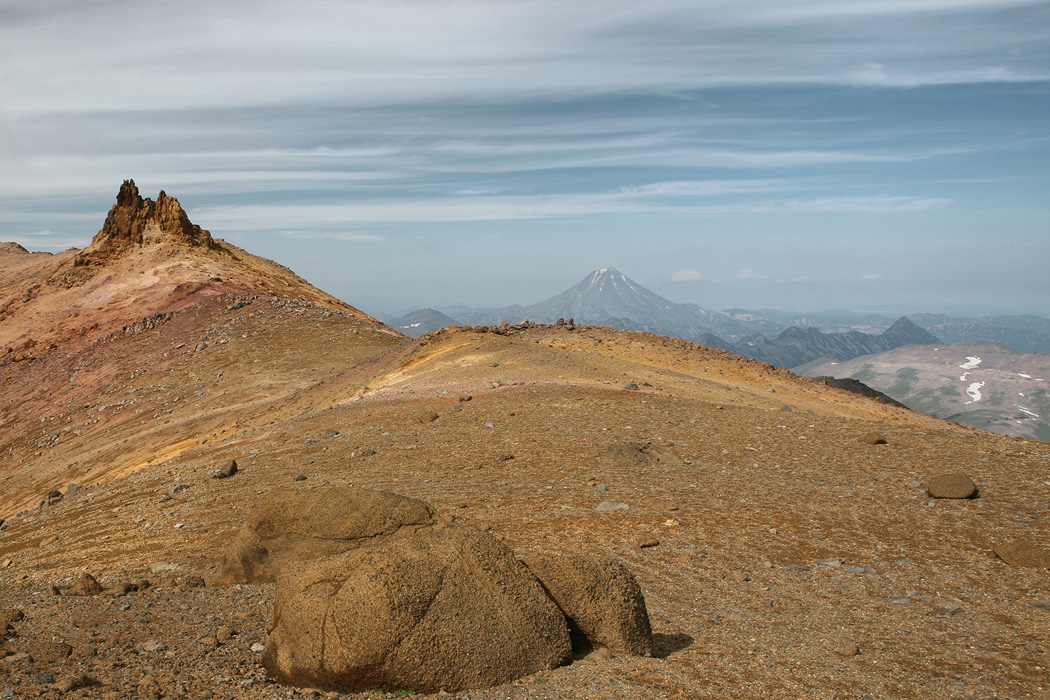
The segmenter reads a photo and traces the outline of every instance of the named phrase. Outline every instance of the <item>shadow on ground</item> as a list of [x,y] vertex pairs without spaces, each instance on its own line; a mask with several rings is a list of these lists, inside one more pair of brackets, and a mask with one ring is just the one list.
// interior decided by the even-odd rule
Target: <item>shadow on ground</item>
[[695,640],[690,635],[682,633],[673,634],[653,633],[654,647],[654,651],[653,656],[657,658],[665,658],[692,645]]

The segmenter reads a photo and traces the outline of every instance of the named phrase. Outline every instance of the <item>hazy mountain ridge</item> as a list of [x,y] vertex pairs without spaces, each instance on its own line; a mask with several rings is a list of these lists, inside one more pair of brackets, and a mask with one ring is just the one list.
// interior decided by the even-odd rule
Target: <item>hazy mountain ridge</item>
[[515,305],[494,309],[475,309],[463,306],[438,308],[461,324],[488,325],[504,322],[515,323],[525,320],[541,323],[551,323],[563,318],[593,325],[607,325],[615,329],[652,332],[686,339],[716,329],[734,336],[754,332],[754,327],[719,312],[710,311],[694,304],[683,304],[671,301],[647,289],[614,268],[610,267],[594,271],[569,289],[545,300],[526,306]]
[[901,317],[897,322],[879,335],[869,334],[853,331],[842,333],[825,333],[815,328],[790,328],[771,339],[756,335],[733,346],[738,354],[782,367],[796,367],[823,357],[831,357],[841,361],[864,355],[879,353],[906,345],[939,343],[938,339],[913,323],[905,317]]
[[[982,341],[998,342],[1021,352],[1050,352],[1050,319],[1032,315],[967,318],[917,312],[904,315],[915,327],[907,327],[907,339],[901,328],[893,330],[901,318],[878,313],[837,310],[803,313],[786,310],[732,308],[715,312],[691,303],[677,303],[660,296],[610,267],[594,271],[566,291],[529,306],[514,305],[500,308],[477,308],[461,305],[435,308],[461,325],[489,325],[526,320],[549,323],[561,318],[573,318],[579,323],[608,326],[620,330],[645,331],[687,339],[785,367],[807,363],[826,354],[840,359],[883,351],[910,343]],[[808,329],[819,331],[821,335],[799,333]]]
[[985,317],[978,319],[967,319],[925,314],[912,314],[910,318],[946,343],[971,342],[991,342],[1000,344],[1022,353],[1031,352],[1050,352],[1050,319],[1028,315]]

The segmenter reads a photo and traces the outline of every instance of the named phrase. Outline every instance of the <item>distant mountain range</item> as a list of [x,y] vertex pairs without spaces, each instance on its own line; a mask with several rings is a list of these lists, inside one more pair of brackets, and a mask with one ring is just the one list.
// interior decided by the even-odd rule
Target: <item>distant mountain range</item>
[[896,319],[878,314],[837,311],[803,314],[768,309],[711,311],[694,304],[673,302],[647,289],[612,267],[592,272],[574,286],[546,300],[530,305],[483,309],[462,306],[420,310],[386,321],[407,335],[418,336],[446,325],[493,325],[503,322],[517,323],[526,319],[541,323],[555,323],[559,318],[574,319],[577,323],[611,327],[618,330],[643,331],[677,337],[790,369],[823,358],[843,361],[863,355],[879,353],[907,345],[975,341],[996,342],[1022,352],[1050,352],[1050,320],[1035,315],[961,318],[930,314],[914,314]]
[[778,366],[793,368],[820,358],[847,360],[864,355],[875,354],[908,345],[938,344],[938,339],[905,317],[901,317],[888,329],[877,335],[853,331],[842,333],[825,333],[815,328],[801,328],[793,325],[770,340],[759,334],[745,339],[733,346],[733,352]]

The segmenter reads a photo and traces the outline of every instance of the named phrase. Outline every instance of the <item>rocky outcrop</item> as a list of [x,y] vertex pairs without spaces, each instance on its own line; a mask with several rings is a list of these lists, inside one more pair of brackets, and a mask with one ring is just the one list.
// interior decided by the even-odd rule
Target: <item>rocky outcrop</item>
[[11,255],[24,255],[28,254],[28,250],[16,242],[0,242],[0,256]]
[[995,546],[993,551],[998,558],[1011,566],[1050,569],[1050,551],[1030,542],[1022,540],[1012,540]]
[[177,200],[161,191],[156,201],[141,197],[133,180],[125,180],[118,193],[116,204],[111,208],[103,227],[94,237],[91,244],[76,257],[74,265],[79,267],[103,265],[122,256],[132,249],[158,243],[180,245],[185,247],[220,250],[220,245],[212,238],[210,233],[191,222]]
[[928,484],[928,493],[931,498],[946,499],[970,499],[976,497],[978,493],[978,487],[967,474],[960,472],[938,475],[930,478]]
[[856,394],[869,397],[883,403],[903,408],[907,407],[883,393],[874,389],[855,379],[851,378],[837,378],[830,376],[817,376],[815,377],[809,377],[811,381],[847,391]]

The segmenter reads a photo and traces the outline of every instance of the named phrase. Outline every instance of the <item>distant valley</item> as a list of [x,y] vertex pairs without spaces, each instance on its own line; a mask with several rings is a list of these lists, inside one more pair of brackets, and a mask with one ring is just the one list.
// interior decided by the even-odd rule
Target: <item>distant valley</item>
[[947,345],[904,347],[880,354],[856,358],[845,362],[829,361],[811,364],[797,371],[804,376],[827,376],[855,379],[890,396],[916,411],[997,433],[1035,440],[1050,441],[1050,425],[1046,420],[1050,408],[1050,353],[1018,353],[1001,345],[990,343],[956,343]]

